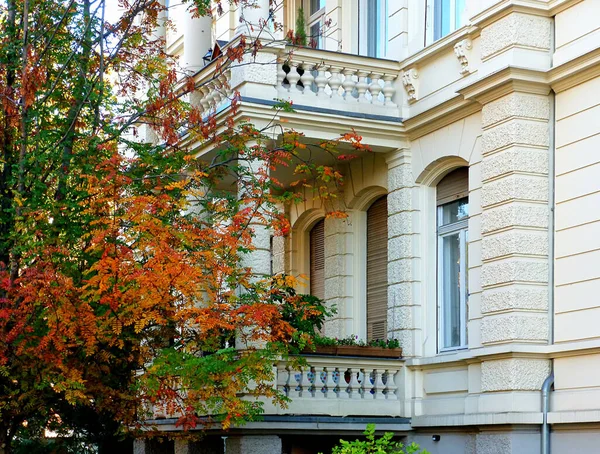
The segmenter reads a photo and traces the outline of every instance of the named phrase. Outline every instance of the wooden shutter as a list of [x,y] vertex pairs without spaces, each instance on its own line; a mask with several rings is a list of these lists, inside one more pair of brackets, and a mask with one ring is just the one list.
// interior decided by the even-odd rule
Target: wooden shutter
[[367,212],[367,339],[387,339],[387,299],[388,277],[387,269],[388,261],[387,247],[388,243],[388,230],[387,221],[388,217],[387,206],[387,195],[373,203]]
[[437,205],[445,204],[468,196],[468,167],[461,167],[447,174],[437,185]]
[[325,278],[324,274],[325,262],[324,239],[324,220],[320,220],[310,231],[310,294],[321,299],[325,298],[324,285]]

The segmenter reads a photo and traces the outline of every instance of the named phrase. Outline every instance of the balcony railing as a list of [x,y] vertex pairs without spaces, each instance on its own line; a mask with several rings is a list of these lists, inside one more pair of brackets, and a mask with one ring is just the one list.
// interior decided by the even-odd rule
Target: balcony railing
[[308,364],[302,368],[295,369],[285,362],[277,364],[276,382],[278,390],[290,398],[291,402],[287,408],[277,410],[279,414],[328,415],[333,416],[364,415],[387,416],[400,416],[401,406],[399,400],[398,384],[400,380],[399,376],[404,361],[361,357],[311,356],[305,358]]
[[219,112],[225,108],[234,90],[242,91],[242,98],[262,99],[271,103],[275,97],[292,101],[298,107],[309,107],[316,111],[335,111],[345,114],[399,119],[400,115],[399,62],[314,49],[288,46],[277,48],[264,47],[255,59],[248,56],[244,62],[225,65],[217,74],[214,63],[196,75],[196,82],[200,87],[191,101],[201,107],[204,114]]
[[[357,415],[372,416],[401,416],[401,408],[399,384],[403,361],[398,359],[384,359],[376,358],[306,355],[307,365],[300,368],[295,368],[285,361],[279,362],[275,367],[276,375],[274,385],[281,392],[292,400],[286,408],[277,407],[265,401],[265,414],[277,414],[343,416]],[[179,413],[170,414],[164,406],[154,405],[152,419],[179,418]]]

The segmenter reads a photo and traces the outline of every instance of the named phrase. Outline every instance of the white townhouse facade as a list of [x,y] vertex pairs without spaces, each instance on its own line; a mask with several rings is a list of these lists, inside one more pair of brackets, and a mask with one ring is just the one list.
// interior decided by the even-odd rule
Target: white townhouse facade
[[[219,433],[199,443],[136,443],[136,452],[299,454],[325,452],[341,436],[356,437],[369,421],[419,444],[433,454],[600,453],[600,0],[257,0],[255,8],[224,4],[225,14],[193,20],[182,5],[171,4],[169,14],[178,29],[166,31],[167,47],[203,86],[191,99],[204,109],[225,116],[229,105],[226,94],[219,91],[223,79],[241,94],[240,115],[260,126],[272,120],[274,98],[291,99],[295,112],[278,114],[276,119],[304,134],[306,142],[330,139],[353,128],[373,150],[339,167],[346,181],[339,199],[348,219],[325,218],[325,209],[310,195],[303,204],[286,207],[293,231],[284,239],[258,233],[251,262],[259,273],[279,272],[310,275],[310,291],[338,308],[324,330],[327,335],[398,338],[403,349],[403,359],[310,356],[311,371],[289,371],[285,364],[277,365],[277,386],[293,399],[288,409],[266,407],[265,420],[228,433],[224,446]],[[233,66],[214,80],[215,68],[201,59],[216,41],[224,46],[252,30],[239,24],[240,15],[253,24],[273,18],[293,29],[299,6],[304,8],[308,33],[315,35],[316,49],[267,44],[248,65]],[[164,430],[176,430],[172,419],[156,420]],[[211,153],[199,144],[198,153]]]

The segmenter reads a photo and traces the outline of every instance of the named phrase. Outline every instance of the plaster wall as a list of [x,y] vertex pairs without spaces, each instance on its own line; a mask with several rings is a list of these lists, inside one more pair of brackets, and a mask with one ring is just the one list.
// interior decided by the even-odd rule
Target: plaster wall
[[600,156],[597,151],[600,141],[600,78],[595,78],[556,95],[556,215],[555,308],[555,342],[559,343],[600,337],[600,326],[593,321],[600,315],[600,301],[596,296],[600,290],[600,209]]

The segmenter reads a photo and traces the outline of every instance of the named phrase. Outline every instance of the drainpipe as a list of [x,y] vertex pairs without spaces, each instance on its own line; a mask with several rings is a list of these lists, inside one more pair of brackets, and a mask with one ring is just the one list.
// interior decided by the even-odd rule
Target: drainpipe
[[550,392],[552,387],[554,383],[554,375],[552,371],[544,382],[542,386],[542,408],[543,420],[541,434],[541,454],[550,454],[550,428],[547,420],[548,416],[549,406]]
[[[550,207],[549,226],[548,230],[549,234],[549,280],[548,322],[549,320],[548,345],[554,344],[554,264],[555,202],[555,110],[556,104],[554,92],[550,92],[550,113],[549,124],[550,128],[549,159],[549,167],[548,171],[549,181],[549,203]],[[550,454],[550,427],[548,423],[548,418],[550,395],[551,389],[554,383],[553,365],[551,363],[551,371],[549,376],[545,380],[542,386],[542,413],[543,419],[541,433],[541,454]],[[555,49],[555,23],[552,19],[551,52],[552,57]],[[551,68],[553,65],[553,61],[551,61]]]

